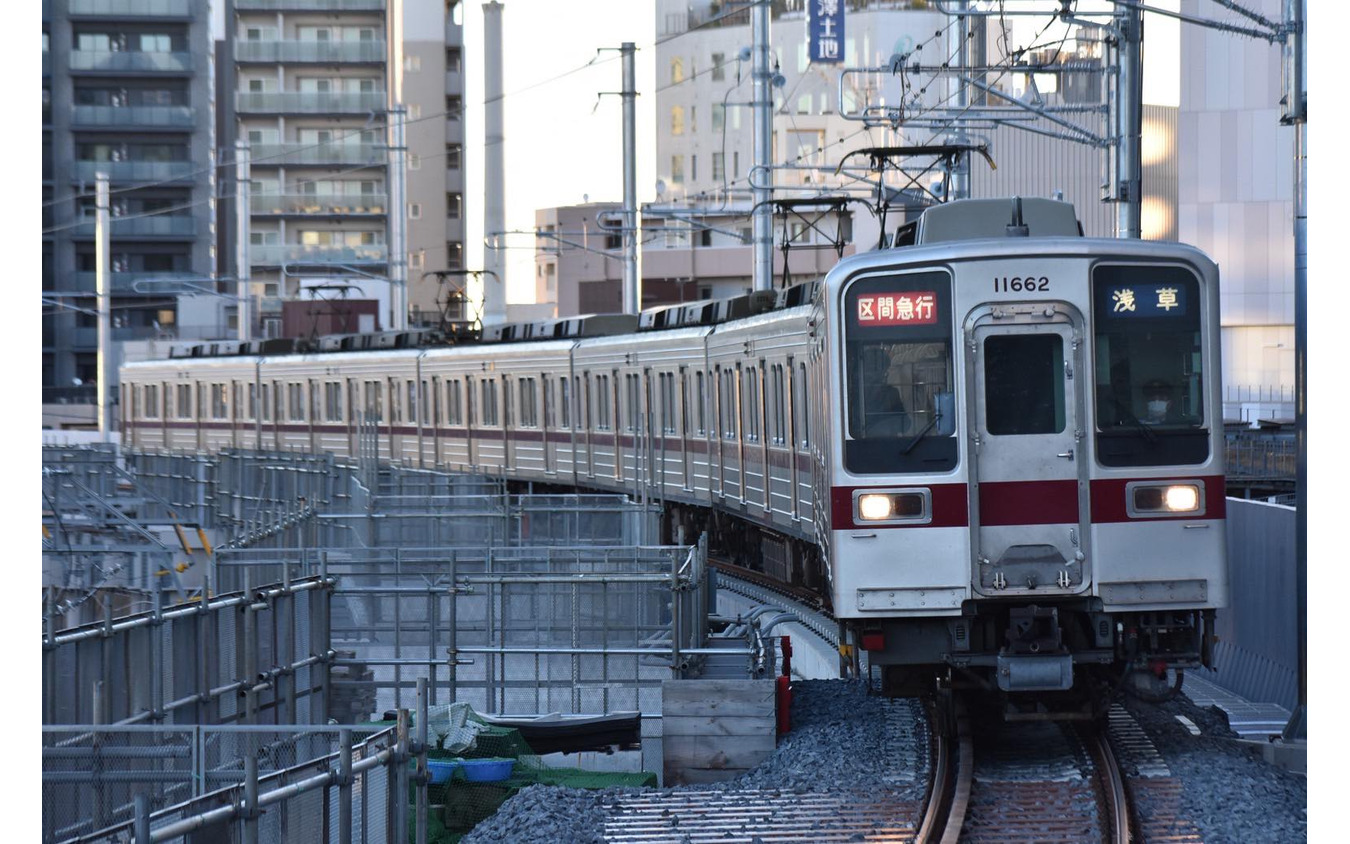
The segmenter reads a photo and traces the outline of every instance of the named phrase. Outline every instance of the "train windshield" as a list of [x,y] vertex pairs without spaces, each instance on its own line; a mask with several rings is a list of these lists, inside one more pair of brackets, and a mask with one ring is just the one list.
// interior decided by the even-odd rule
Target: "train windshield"
[[1194,273],[1179,267],[1099,266],[1093,272],[1096,439],[1097,460],[1105,466],[1142,466],[1202,463],[1210,455],[1202,379],[1201,290]]
[[944,271],[860,279],[851,284],[845,295],[845,421],[844,464],[849,472],[864,474],[949,471],[957,463],[950,291],[950,277]]

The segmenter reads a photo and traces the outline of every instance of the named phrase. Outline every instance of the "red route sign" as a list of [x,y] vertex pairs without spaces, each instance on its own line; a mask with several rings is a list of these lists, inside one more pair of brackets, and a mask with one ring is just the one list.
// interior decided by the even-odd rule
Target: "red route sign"
[[926,325],[937,323],[936,296],[931,290],[901,293],[888,293],[861,295],[857,298],[857,320],[861,326]]

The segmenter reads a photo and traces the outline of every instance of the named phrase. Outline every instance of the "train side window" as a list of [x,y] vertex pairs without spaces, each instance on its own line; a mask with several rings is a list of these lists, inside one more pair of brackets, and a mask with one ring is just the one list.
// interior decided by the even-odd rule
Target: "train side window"
[[809,423],[810,415],[807,411],[807,397],[810,393],[807,389],[807,369],[805,363],[800,363],[799,368],[796,391],[794,398],[794,414],[798,420],[797,429],[800,447],[803,451],[810,447]]
[[448,387],[449,391],[447,405],[448,415],[447,424],[454,426],[462,425],[464,421],[463,416],[461,385],[460,380],[456,379],[449,382]]
[[310,379],[307,383],[309,398],[309,413],[308,417],[311,423],[320,421],[322,419],[320,407],[321,399],[321,392],[319,384]]
[[691,421],[690,423],[688,388],[689,382],[686,368],[681,367],[679,371],[680,377],[679,389],[680,407],[680,434],[685,437],[690,436]]
[[304,410],[302,392],[302,385],[298,383],[292,383],[288,385],[288,405],[289,415],[288,417],[290,421],[303,421],[304,417]]
[[742,427],[747,441],[759,441],[759,407],[758,370],[752,366],[742,370],[742,408],[743,414]]
[[545,428],[554,428],[558,426],[556,401],[553,383],[547,375],[543,373],[541,380],[543,391],[543,415]]
[[325,419],[329,422],[339,422],[343,420],[341,400],[341,386],[339,382],[325,382],[324,387],[325,409]]
[[182,419],[190,419],[192,414],[192,384],[178,384],[176,392],[176,400],[175,405],[177,418]]
[[145,385],[143,389],[143,408],[144,416],[148,418],[159,418],[159,390],[158,385]]
[[559,377],[558,388],[558,404],[559,428],[571,428],[571,384],[567,376]]
[[225,384],[210,384],[211,414],[213,419],[224,419],[228,417]]
[[625,377],[626,397],[626,414],[624,420],[624,428],[628,431],[634,431],[637,427],[637,419],[639,411],[638,375],[628,373]]
[[416,381],[408,379],[405,383],[405,397],[406,421],[411,424],[417,424],[418,420],[417,393]]
[[706,422],[706,403],[704,391],[704,372],[700,370],[695,372],[695,381],[694,392],[696,433],[700,436],[706,436],[707,427]]

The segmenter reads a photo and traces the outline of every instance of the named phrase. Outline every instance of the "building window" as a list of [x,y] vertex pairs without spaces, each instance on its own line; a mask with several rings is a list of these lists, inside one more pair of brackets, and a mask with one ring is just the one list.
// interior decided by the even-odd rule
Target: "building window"
[[462,144],[446,144],[446,169],[457,170],[461,169],[462,155]]
[[716,132],[720,132],[724,131],[725,123],[725,104],[717,103],[712,106],[712,131]]
[[408,215],[410,219],[421,219],[422,215],[422,207],[421,203],[410,203],[408,207]]
[[741,171],[739,164],[739,151],[733,151],[733,169],[732,176],[739,179]]
[[460,242],[447,242],[447,248],[446,269],[459,269],[463,267],[463,244]]
[[711,176],[713,180],[720,181],[725,178],[724,157],[724,153],[714,152],[712,155],[712,172]]
[[678,84],[684,81],[684,64],[682,58],[671,58],[670,67],[670,80],[671,84]]
[[406,56],[404,63],[404,68],[406,72],[418,72],[421,68],[420,56]]
[[675,106],[671,108],[670,129],[672,135],[682,135],[684,132],[684,110],[682,106]]
[[690,155],[690,182],[697,182],[698,178],[697,155]]
[[461,119],[463,110],[461,96],[446,96],[445,103],[446,118],[454,120]]
[[423,269],[425,262],[425,250],[419,250],[408,255],[409,269]]
[[445,52],[445,67],[448,72],[459,72],[461,69],[461,50],[457,47],[448,47]]
[[450,219],[459,219],[462,215],[462,194],[458,193],[446,193],[446,217]]
[[408,106],[408,118],[412,120],[418,120],[421,116],[421,106],[417,104]]
[[683,156],[677,155],[673,155],[671,161],[671,182],[679,184],[684,182]]
[[712,53],[712,66],[711,77],[713,81],[723,81],[725,78],[725,66],[724,68],[725,56],[723,53]]
[[696,106],[691,105],[689,109],[689,130],[691,134],[697,132],[697,113]]
[[420,170],[421,166],[421,159],[420,155],[413,153],[409,153],[407,162],[409,170]]

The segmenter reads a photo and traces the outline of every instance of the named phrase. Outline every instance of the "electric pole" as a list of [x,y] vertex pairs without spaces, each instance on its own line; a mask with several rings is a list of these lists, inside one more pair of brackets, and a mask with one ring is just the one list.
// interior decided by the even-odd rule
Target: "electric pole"
[[236,172],[235,204],[236,216],[235,269],[237,296],[237,336],[240,341],[252,340],[252,317],[250,238],[250,147],[248,141],[238,140],[235,146]]
[[110,224],[109,177],[106,172],[98,172],[95,176],[95,228],[97,327],[97,385],[96,389],[98,430],[101,442],[110,443],[109,413],[111,376],[110,263]]
[[623,139],[623,311],[627,314],[637,314],[641,309],[640,211],[636,199],[636,130],[635,43],[623,41],[621,48],[623,83],[622,91]]
[[773,121],[773,100],[771,92],[770,45],[770,4],[767,0],[755,4],[752,11],[753,89],[753,145],[754,161],[751,178],[753,202],[753,290],[758,291],[772,289],[773,271],[773,258],[772,209],[769,204],[772,197],[773,172],[771,168]]

